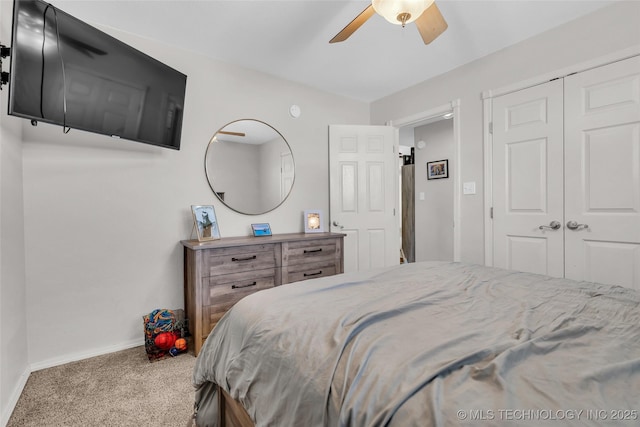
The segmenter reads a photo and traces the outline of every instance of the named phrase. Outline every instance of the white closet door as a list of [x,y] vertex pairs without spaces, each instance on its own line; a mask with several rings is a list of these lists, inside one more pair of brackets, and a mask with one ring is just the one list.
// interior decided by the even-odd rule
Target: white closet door
[[[564,250],[561,224],[563,220],[563,121],[562,80],[556,80],[541,85],[498,97],[493,102],[493,203],[494,213],[493,230],[494,265],[498,267],[562,277],[564,273]],[[554,229],[549,227],[555,221]]]
[[[566,249],[565,274],[568,278],[614,284],[640,289],[640,58],[636,57],[574,75],[565,78],[565,243]],[[568,221],[575,221],[577,228],[571,224],[567,226]]]

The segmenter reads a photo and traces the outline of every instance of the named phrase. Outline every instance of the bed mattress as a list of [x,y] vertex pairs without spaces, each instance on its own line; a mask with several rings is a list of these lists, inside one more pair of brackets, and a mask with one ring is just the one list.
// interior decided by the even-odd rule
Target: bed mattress
[[205,342],[194,371],[198,427],[215,426],[217,407],[214,384],[218,384],[244,407],[257,426],[458,426],[462,425],[537,426],[550,421],[564,426],[638,425],[640,416],[640,294],[635,290],[461,263],[424,262],[300,282],[262,291],[244,298],[224,316]]

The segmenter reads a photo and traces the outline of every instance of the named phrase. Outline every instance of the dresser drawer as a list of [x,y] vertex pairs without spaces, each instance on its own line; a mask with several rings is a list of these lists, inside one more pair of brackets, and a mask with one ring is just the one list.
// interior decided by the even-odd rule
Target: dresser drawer
[[283,247],[283,265],[293,265],[313,263],[316,262],[329,261],[333,262],[336,258],[336,253],[337,247],[335,239],[319,239],[315,240],[310,240],[290,242]]
[[278,272],[274,268],[231,274],[223,276],[211,277],[203,282],[202,304],[203,308],[202,312],[203,316],[203,336],[206,337],[214,326],[227,311],[242,298],[258,291],[274,287],[277,282]]
[[316,278],[334,275],[338,273],[335,259],[323,261],[300,264],[290,265],[286,267],[283,267],[282,278],[282,283],[289,283]]
[[271,244],[263,244],[238,247],[234,247],[210,249],[206,251],[204,262],[205,266],[204,273],[205,277],[210,276],[224,275],[239,272],[263,269],[268,268],[275,268],[277,265],[275,245]]
[[259,290],[270,288],[275,286],[277,273],[274,267],[269,269],[253,270],[237,273],[211,277],[203,280],[202,304],[206,306],[221,304],[225,304],[230,300],[232,305],[243,297]]

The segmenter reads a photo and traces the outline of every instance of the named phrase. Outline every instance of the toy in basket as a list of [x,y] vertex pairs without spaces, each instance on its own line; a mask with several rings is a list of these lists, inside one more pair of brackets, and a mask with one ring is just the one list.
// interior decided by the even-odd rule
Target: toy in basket
[[182,309],[173,310],[163,309],[157,309],[143,317],[145,337],[145,350],[150,361],[162,359],[168,355],[175,356],[188,350],[187,340],[186,342],[187,329],[186,320]]

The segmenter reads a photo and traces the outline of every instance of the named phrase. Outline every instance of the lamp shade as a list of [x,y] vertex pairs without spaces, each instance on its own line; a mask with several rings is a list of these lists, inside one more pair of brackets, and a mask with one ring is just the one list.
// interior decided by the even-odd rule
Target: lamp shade
[[382,16],[388,21],[394,24],[401,25],[415,21],[435,0],[372,0],[372,5],[377,14]]

